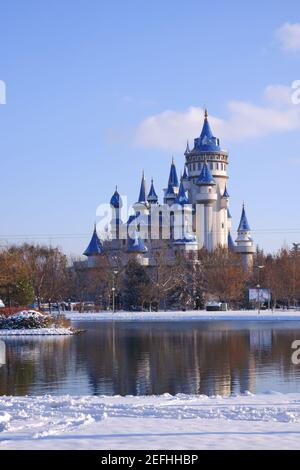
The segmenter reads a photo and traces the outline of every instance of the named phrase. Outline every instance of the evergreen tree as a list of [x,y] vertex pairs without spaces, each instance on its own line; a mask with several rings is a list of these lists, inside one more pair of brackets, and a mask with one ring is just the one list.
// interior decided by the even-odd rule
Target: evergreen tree
[[142,309],[146,303],[150,303],[151,299],[151,287],[149,278],[146,269],[135,260],[130,260],[127,265],[124,274],[122,289],[123,293],[123,305],[126,310],[135,310]]
[[35,297],[34,292],[31,281],[26,277],[22,277],[17,280],[17,281],[13,289],[12,297],[13,301],[19,304],[20,305],[25,306],[33,302]]

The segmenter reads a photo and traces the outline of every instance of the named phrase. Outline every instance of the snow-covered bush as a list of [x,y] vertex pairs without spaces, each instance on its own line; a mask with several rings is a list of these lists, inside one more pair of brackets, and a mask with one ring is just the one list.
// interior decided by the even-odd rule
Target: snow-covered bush
[[58,316],[54,317],[50,315],[43,314],[37,311],[33,310],[24,310],[13,314],[9,316],[5,316],[0,314],[0,329],[30,329],[49,328],[53,327],[60,328],[66,328],[70,327],[70,322],[63,316]]

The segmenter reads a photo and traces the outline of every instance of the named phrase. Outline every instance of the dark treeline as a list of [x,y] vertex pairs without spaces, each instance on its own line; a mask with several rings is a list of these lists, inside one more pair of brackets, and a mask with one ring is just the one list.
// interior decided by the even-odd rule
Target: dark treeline
[[[272,254],[266,254],[261,250],[256,251],[253,270],[247,272],[243,270],[239,255],[220,247],[212,252],[201,250],[192,258],[179,254],[170,266],[164,253],[158,254],[152,267],[144,267],[133,258],[127,263],[114,257],[113,266],[110,257],[102,256],[97,267],[87,269],[84,263],[70,259],[57,248],[37,245],[23,244],[24,245],[7,247],[0,252],[0,298],[8,305],[27,305],[33,302],[38,303],[72,301],[81,303],[90,301],[100,308],[112,308],[113,296],[116,308],[137,309],[180,308],[184,309],[203,308],[205,301],[212,300],[227,302],[230,307],[241,308],[248,306],[248,288],[257,287],[258,281],[262,288],[270,289],[272,296],[272,305],[290,306],[300,301],[300,255],[296,249],[283,248]],[[255,266],[264,266],[259,271]]]

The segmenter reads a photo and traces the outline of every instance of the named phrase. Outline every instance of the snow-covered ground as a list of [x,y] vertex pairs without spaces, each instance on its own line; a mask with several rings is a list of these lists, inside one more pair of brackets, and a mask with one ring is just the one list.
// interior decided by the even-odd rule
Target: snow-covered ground
[[34,397],[0,397],[0,449],[148,449],[300,449],[300,394],[286,394],[271,393],[263,395],[247,395],[232,397],[214,397],[183,395],[169,395],[144,397],[88,397],[54,396]]
[[68,335],[72,335],[75,333],[69,328],[33,328],[31,329],[4,329],[0,330],[0,336],[51,336],[64,335],[64,336]]
[[223,312],[191,311],[182,311],[138,312],[117,312],[105,311],[96,313],[82,312],[84,313],[72,312],[65,312],[65,315],[68,319],[76,321],[85,320],[110,320],[163,321],[173,320],[184,321],[188,321],[195,320],[199,321],[222,320],[239,320],[254,321],[258,320],[263,321],[278,321],[289,320],[291,321],[300,320],[300,311],[262,311],[259,313],[253,309],[248,311],[227,311]]

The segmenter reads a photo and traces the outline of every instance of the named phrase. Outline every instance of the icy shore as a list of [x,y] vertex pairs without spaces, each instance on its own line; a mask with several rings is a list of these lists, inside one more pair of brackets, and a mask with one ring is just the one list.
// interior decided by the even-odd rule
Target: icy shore
[[73,397],[69,396],[19,397],[0,397],[0,449],[148,449],[300,449],[300,394],[285,394],[271,393],[262,395],[247,395],[232,397],[216,397],[181,395],[172,396],[168,395],[143,397],[93,396]]
[[226,311],[222,312],[192,311],[175,311],[143,312],[118,312],[104,311],[95,313],[85,312],[81,313],[77,312],[66,312],[64,313],[67,319],[75,321],[97,320],[101,321],[110,320],[133,321],[207,321],[224,320],[228,321],[233,320],[256,321],[300,321],[300,311],[262,311],[259,313],[254,310],[250,310],[246,311]]
[[72,335],[75,333],[69,328],[34,328],[30,329],[4,329],[0,330],[0,337],[7,336],[51,336],[64,335],[64,336],[68,335]]

